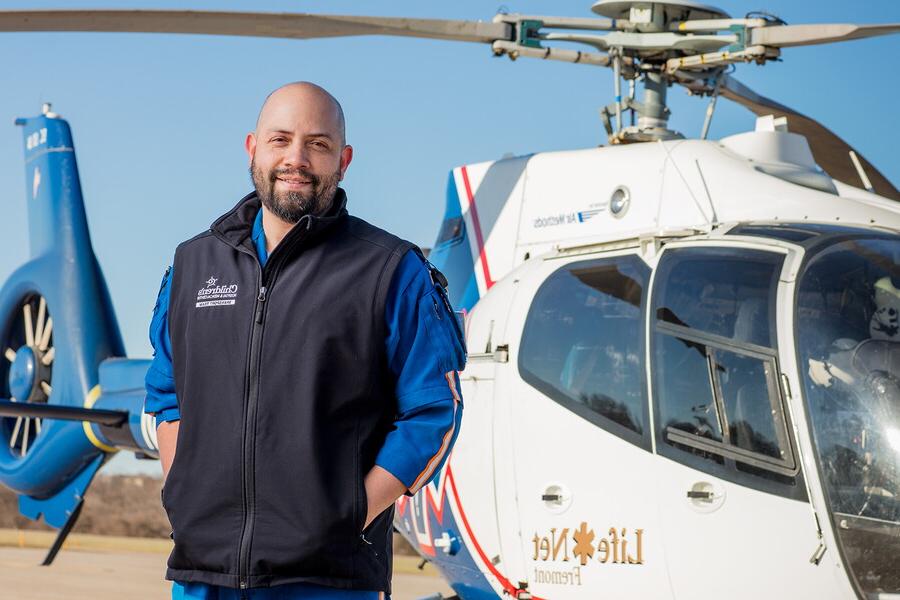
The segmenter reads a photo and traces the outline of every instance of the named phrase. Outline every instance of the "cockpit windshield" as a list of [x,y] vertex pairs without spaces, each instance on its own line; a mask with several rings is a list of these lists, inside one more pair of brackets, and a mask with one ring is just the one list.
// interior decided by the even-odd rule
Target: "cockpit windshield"
[[817,253],[810,261],[801,278],[798,290],[797,323],[799,359],[819,462],[834,524],[846,558],[862,591],[870,595],[900,592],[900,238],[840,241]]

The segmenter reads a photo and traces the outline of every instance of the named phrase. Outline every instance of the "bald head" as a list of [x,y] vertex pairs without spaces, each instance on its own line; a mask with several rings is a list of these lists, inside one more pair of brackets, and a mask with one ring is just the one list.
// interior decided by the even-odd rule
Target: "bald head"
[[286,84],[272,91],[266,98],[260,110],[256,124],[257,137],[267,127],[277,126],[278,122],[286,117],[294,118],[299,114],[329,128],[341,146],[346,144],[345,120],[343,110],[336,98],[323,88],[311,82],[300,81]]
[[259,113],[255,131],[246,135],[245,146],[248,154],[252,179],[264,209],[263,223],[266,228],[267,219],[273,217],[289,227],[307,214],[323,215],[332,205],[338,187],[352,159],[354,149],[346,144],[344,116],[340,105],[335,98],[320,86],[307,82],[296,82],[282,86],[268,95]]

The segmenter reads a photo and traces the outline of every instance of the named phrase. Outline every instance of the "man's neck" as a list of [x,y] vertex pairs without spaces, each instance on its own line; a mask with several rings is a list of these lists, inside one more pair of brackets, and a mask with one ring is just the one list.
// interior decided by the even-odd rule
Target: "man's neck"
[[267,254],[271,254],[277,246],[294,226],[295,224],[284,221],[280,219],[271,212],[264,206],[262,206],[263,216],[262,222],[266,243]]

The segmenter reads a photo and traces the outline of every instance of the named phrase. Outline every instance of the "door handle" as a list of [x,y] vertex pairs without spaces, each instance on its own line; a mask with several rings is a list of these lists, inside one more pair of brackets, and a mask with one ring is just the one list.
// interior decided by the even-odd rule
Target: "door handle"
[[712,512],[718,510],[722,505],[725,499],[725,490],[720,484],[703,481],[699,481],[694,483],[686,492],[686,497],[694,509],[700,512]]
[[712,502],[714,498],[714,495],[712,491],[702,490],[687,490],[687,498],[692,499],[708,502]]
[[553,513],[558,514],[564,512],[570,505],[572,501],[572,495],[567,487],[559,483],[551,483],[546,485],[540,495],[541,501],[546,509]]

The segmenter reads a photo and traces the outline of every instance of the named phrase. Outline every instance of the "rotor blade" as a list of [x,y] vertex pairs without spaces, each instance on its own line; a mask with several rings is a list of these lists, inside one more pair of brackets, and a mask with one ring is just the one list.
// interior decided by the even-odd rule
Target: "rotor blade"
[[41,339],[45,321],[46,303],[45,298],[41,295],[39,303],[38,314],[35,327],[35,339]]
[[24,322],[26,339],[26,345],[31,346],[35,345],[32,317],[32,311],[30,303],[25,303],[23,307]]
[[0,10],[0,32],[47,31],[133,32],[223,35],[301,39],[369,35],[386,35],[487,43],[500,39],[512,39],[512,28],[509,24],[475,21],[378,17],[292,13],[223,12],[181,10]]
[[20,456],[24,457],[27,452],[28,445],[29,441],[29,431],[31,419],[29,417],[25,417],[24,421],[24,425]]
[[53,322],[52,317],[49,317],[45,325],[40,338],[37,342],[38,344],[38,348],[43,351],[46,350],[49,343],[53,327]]
[[41,359],[41,363],[45,366],[50,366],[55,358],[55,347],[50,347],[46,352]]
[[[64,406],[40,403],[23,403],[0,400],[0,416],[11,417],[35,417],[43,419],[54,419],[78,421],[86,421],[110,427],[116,427],[127,425],[128,413],[124,411],[97,409],[91,409],[69,406]],[[11,445],[15,444],[13,439]],[[19,423],[17,419],[17,429]]]
[[10,437],[9,446],[11,448],[15,446],[22,423],[23,416],[19,415],[21,416],[17,416],[14,428],[12,433]]
[[855,152],[876,193],[885,197],[900,201],[900,191],[883,175],[857,151],[833,132],[815,120],[756,93],[734,78],[727,76],[722,83],[720,90],[721,95],[744,106],[758,116],[771,115],[788,117],[788,131],[802,135],[807,139],[816,163],[833,178],[856,187],[861,187],[860,177],[853,163],[850,152]]
[[900,32],[900,23],[892,24],[861,25],[847,24],[819,24],[770,26],[751,29],[750,45],[762,45],[781,48],[786,47],[829,43],[859,39],[891,34]]

